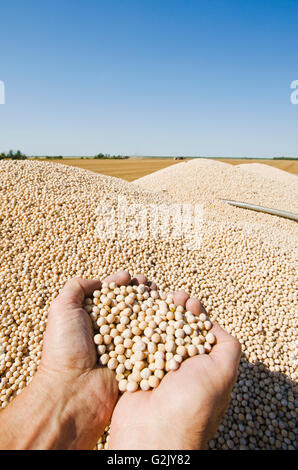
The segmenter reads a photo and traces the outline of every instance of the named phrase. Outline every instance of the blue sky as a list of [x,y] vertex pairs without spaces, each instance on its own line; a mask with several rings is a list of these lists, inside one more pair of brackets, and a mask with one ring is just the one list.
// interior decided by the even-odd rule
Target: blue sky
[[86,0],[10,0],[0,2],[0,80],[4,82],[6,103],[0,106],[0,152],[13,148],[34,155],[93,155],[100,152],[115,154],[148,155],[271,156],[298,156],[298,106],[290,103],[291,82],[298,79],[298,0]]

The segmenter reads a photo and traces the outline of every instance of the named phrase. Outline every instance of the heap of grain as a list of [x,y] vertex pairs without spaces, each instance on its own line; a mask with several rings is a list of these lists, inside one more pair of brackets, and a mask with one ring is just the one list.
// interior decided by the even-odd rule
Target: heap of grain
[[[120,269],[128,269],[132,274],[145,273],[165,291],[183,288],[202,300],[212,321],[216,321],[239,339],[243,349],[238,379],[232,394],[231,403],[217,434],[210,444],[210,448],[253,449],[293,449],[295,445],[295,410],[294,388],[297,377],[295,361],[295,326],[297,322],[295,303],[297,299],[295,261],[291,250],[274,242],[277,228],[266,226],[267,239],[246,232],[242,226],[233,223],[225,224],[207,220],[202,229],[203,242],[200,249],[189,250],[182,238],[174,241],[150,237],[132,240],[122,232],[121,237],[104,238],[96,235],[97,216],[95,210],[107,195],[114,201],[119,194],[141,203],[168,203],[164,194],[150,192],[120,180],[57,164],[38,162],[15,162],[1,161],[0,166],[0,209],[1,277],[0,290],[1,308],[0,341],[2,349],[0,353],[1,401],[3,408],[29,383],[39,364],[49,305],[67,279],[76,276],[91,278],[101,277]],[[239,199],[253,189],[253,185],[243,189],[239,195],[233,179],[228,181],[229,191],[222,191],[221,196]],[[281,208],[293,210],[289,186],[287,194],[289,204]],[[207,190],[212,181],[209,177],[209,183],[203,179],[200,185]],[[184,187],[180,197],[187,201],[188,187]],[[267,222],[269,215],[257,214],[261,221]],[[179,182],[173,180],[171,184],[178,190]],[[213,207],[206,192],[206,203]]]
[[246,233],[257,235],[261,239],[270,243],[270,237],[274,234],[273,243],[281,245],[295,249],[296,241],[293,237],[293,232],[298,235],[297,224],[285,219],[261,213],[237,208],[228,205],[219,199],[231,199],[298,213],[298,193],[297,176],[264,164],[243,164],[235,166],[223,162],[206,159],[196,159],[175,165],[135,180],[133,184],[145,189],[169,195],[174,200],[201,204],[204,212],[204,218],[210,221],[215,220],[215,225],[228,223],[244,229]]

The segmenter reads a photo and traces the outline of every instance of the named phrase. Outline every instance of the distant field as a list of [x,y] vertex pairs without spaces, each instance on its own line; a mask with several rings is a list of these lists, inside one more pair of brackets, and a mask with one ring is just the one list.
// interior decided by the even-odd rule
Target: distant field
[[[53,160],[58,163],[79,167],[107,175],[121,178],[126,180],[131,181],[171,165],[182,162],[166,158],[132,158],[125,160],[104,160],[82,159],[75,159]],[[247,159],[243,160],[227,159],[217,159],[235,165],[243,163],[263,163],[298,175],[298,161],[284,160],[253,160]]]
[[106,175],[111,176],[118,177],[126,180],[131,181],[179,162],[169,159],[164,159],[150,158],[146,159],[136,158],[131,158],[126,160],[104,160],[82,159],[52,160],[58,163],[79,167]]

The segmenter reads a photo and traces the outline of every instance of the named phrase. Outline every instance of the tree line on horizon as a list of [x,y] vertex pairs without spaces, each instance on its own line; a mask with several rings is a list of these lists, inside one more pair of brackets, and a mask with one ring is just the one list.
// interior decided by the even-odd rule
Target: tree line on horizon
[[[41,158],[50,159],[61,159],[66,158],[61,155],[57,156],[31,157],[30,157],[18,150],[16,151],[10,150],[6,153],[4,152],[0,153],[0,160],[4,159],[19,160],[23,160],[27,158],[32,158],[37,159]],[[96,155],[88,157],[79,157],[77,158],[86,159],[128,159],[130,156],[117,155],[113,155],[100,153]],[[273,157],[272,160],[298,160],[298,157],[278,156],[280,157]],[[242,159],[254,159],[251,157],[236,157]],[[205,157],[183,157],[186,158],[207,158]],[[223,157],[212,157],[215,158],[225,158]],[[230,158],[236,158],[235,156]]]
[[[18,150],[16,151],[10,150],[6,153],[4,152],[0,153],[0,159],[23,160],[27,158],[32,158],[37,159],[41,158],[52,159],[61,159],[65,158],[62,155],[56,156],[32,157],[29,157],[25,154]],[[100,153],[92,157],[79,157],[82,159],[86,159],[90,158],[97,159],[128,159],[129,157],[130,156],[114,155]]]
[[19,150],[15,151],[11,150],[7,153],[3,152],[0,154],[0,159],[7,159],[18,160],[22,160],[27,158],[28,157]]

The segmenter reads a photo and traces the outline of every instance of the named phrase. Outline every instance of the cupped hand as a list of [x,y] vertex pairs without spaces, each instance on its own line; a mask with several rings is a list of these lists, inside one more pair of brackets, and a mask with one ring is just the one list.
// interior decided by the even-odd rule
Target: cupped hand
[[[82,420],[81,411],[87,407],[89,419],[83,423],[83,434],[78,440],[79,448],[92,448],[108,423],[113,412],[109,445],[109,449],[194,449],[206,447],[208,440],[214,435],[229,402],[230,395],[236,376],[240,353],[239,342],[215,324],[211,331],[215,334],[217,341],[210,354],[192,357],[183,362],[178,370],[167,373],[157,388],[149,392],[124,393],[115,407],[118,396],[118,389],[114,372],[98,366],[91,319],[83,307],[84,299],[101,287],[100,281],[75,278],[68,282],[51,305],[45,337],[42,358],[38,372],[47,381],[66,391],[71,403],[69,414]],[[174,293],[174,300],[177,305],[182,305],[196,315],[205,310],[197,299],[190,299],[184,291]],[[108,277],[105,281],[123,285],[128,285],[131,281],[129,273],[122,271]],[[148,284],[153,290],[157,285],[148,282],[145,276],[139,276],[132,282]]]
[[[84,435],[80,442],[81,448],[92,448],[96,443],[99,437],[103,432],[109,421],[118,396],[118,388],[114,373],[107,368],[98,367],[96,350],[93,339],[94,334],[90,317],[83,308],[84,299],[92,295],[93,291],[101,287],[101,281],[73,278],[67,282],[57,297],[52,303],[49,311],[47,327],[44,338],[42,357],[37,375],[42,377],[44,383],[54,383],[70,398],[71,404],[69,414],[78,414],[87,407],[92,419],[85,428]],[[105,281],[114,282],[119,285],[130,283],[130,277],[128,273],[122,271],[108,277]]]
[[[210,331],[216,336],[216,342],[210,354],[204,354],[189,358],[183,362],[178,370],[167,373],[157,388],[150,391],[138,391],[134,393],[125,392],[118,402],[113,413],[110,432],[109,449],[188,449],[203,449],[207,447],[208,440],[213,437],[228,406],[231,392],[237,376],[237,372],[241,351],[239,342],[215,323]],[[174,292],[174,301],[176,305],[181,305],[196,315],[206,311],[199,300],[190,298],[184,291]],[[146,277],[142,276],[141,283],[147,282]]]

